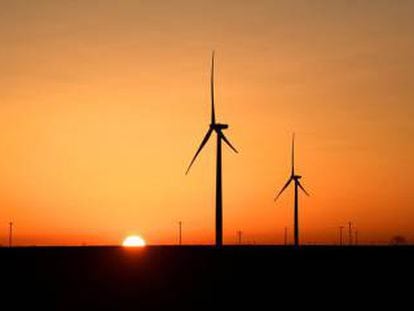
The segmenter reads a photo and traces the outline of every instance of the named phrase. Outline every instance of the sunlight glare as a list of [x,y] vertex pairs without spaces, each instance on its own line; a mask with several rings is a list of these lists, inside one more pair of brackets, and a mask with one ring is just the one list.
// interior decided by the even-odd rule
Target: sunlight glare
[[141,237],[136,235],[132,235],[125,238],[122,244],[122,246],[127,247],[142,247],[146,245],[146,244],[145,240]]

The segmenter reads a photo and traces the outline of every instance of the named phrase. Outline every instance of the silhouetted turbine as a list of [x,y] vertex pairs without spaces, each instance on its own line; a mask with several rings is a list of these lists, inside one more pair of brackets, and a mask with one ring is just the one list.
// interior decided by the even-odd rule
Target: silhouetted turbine
[[211,76],[210,84],[211,90],[211,122],[208,130],[198,149],[190,163],[186,173],[187,174],[199,154],[209,139],[214,130],[217,135],[217,151],[216,174],[216,246],[221,247],[223,243],[223,231],[222,202],[222,141],[224,141],[234,152],[238,152],[232,145],[222,132],[223,130],[228,128],[227,124],[216,123],[215,115],[214,94],[214,50],[212,55]]
[[295,174],[294,164],[294,152],[295,134],[293,134],[292,141],[292,152],[291,157],[292,155],[291,164],[291,176],[283,187],[279,192],[275,198],[274,201],[276,201],[289,185],[293,180],[295,186],[294,191],[294,244],[296,247],[299,246],[299,237],[298,204],[298,188],[300,188],[305,194],[309,196],[309,195],[305,189],[304,189],[299,180],[300,180],[302,176],[298,175]]

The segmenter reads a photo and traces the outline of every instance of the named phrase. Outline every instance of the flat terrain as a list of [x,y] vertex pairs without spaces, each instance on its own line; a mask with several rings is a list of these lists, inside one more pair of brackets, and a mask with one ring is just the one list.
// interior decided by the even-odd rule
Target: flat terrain
[[1,294],[3,303],[12,304],[16,309],[19,304],[27,303],[37,307],[63,310],[96,309],[135,310],[220,309],[222,303],[232,304],[234,308],[252,306],[258,309],[286,309],[277,307],[289,305],[298,307],[305,303],[310,307],[331,306],[335,304],[345,305],[355,303],[379,304],[383,301],[402,301],[413,295],[414,247],[328,247],[308,246],[297,249],[289,247],[265,246],[227,246],[222,249],[204,246],[148,246],[144,248],[101,247],[62,247],[0,248],[1,280],[2,287]]

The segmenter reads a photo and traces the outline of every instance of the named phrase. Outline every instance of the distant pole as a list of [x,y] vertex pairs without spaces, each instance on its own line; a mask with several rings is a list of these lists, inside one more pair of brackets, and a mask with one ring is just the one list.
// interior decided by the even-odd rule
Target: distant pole
[[344,227],[342,226],[340,226],[339,229],[339,245],[342,246],[343,244],[343,231]]
[[13,226],[13,222],[10,222],[9,225],[9,246],[11,249],[12,245],[12,234]]
[[242,243],[242,231],[238,230],[240,231],[237,231],[238,240],[238,244],[241,245]]
[[358,245],[358,230],[355,230],[355,239],[354,244],[357,245]]
[[284,229],[284,244],[286,247],[288,243],[287,236],[288,232],[288,228],[286,226]]
[[182,245],[182,221],[179,221],[178,226],[179,224],[179,245]]
[[349,241],[349,245],[352,245],[352,224],[350,221],[348,224]]

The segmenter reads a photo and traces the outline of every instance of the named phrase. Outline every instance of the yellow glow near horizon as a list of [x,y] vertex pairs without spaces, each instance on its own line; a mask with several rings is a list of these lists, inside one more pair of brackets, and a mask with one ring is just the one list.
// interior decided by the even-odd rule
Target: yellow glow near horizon
[[146,242],[145,241],[142,237],[136,235],[132,235],[125,238],[122,244],[122,246],[127,247],[142,247],[146,246]]

